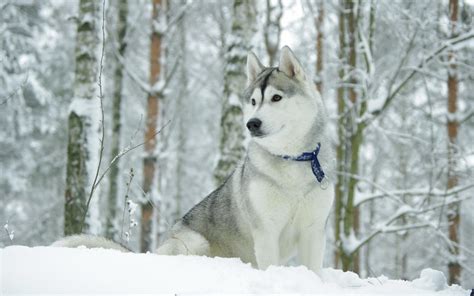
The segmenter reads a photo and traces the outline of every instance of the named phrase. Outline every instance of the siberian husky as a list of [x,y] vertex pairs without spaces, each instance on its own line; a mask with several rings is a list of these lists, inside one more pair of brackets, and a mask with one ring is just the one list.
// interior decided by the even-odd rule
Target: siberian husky
[[[288,46],[282,48],[278,67],[264,67],[252,52],[247,55],[247,86],[241,99],[245,125],[250,133],[251,139],[244,159],[224,183],[195,206],[174,225],[167,240],[156,250],[156,254],[173,255],[177,254],[229,257],[237,257],[260,269],[265,269],[269,266],[284,264],[296,253],[301,264],[317,273],[321,270],[325,245],[325,227],[333,201],[334,189],[331,181],[335,162],[328,127],[328,120],[324,104],[312,81]],[[124,251],[124,248],[111,242],[89,236],[73,236],[59,241],[52,245],[72,247],[83,245],[90,247],[110,247]]]

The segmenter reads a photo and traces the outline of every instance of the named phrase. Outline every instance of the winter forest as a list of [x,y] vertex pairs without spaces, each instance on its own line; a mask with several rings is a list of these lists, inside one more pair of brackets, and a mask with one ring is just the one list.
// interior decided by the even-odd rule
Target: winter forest
[[450,284],[458,284],[467,289],[474,286],[474,2],[470,0],[332,0],[103,0],[0,0],[0,225],[0,247],[5,248],[12,245],[45,246],[66,235],[88,233],[107,237],[139,253],[155,250],[175,221],[223,182],[243,157],[249,136],[244,124],[240,105],[235,102],[245,89],[247,52],[253,51],[266,66],[276,66],[283,45],[289,45],[312,79],[328,110],[333,146],[336,152],[335,197],[327,225],[327,240],[323,266],[356,272],[362,278],[384,276],[397,279],[414,280],[427,267],[442,271]]

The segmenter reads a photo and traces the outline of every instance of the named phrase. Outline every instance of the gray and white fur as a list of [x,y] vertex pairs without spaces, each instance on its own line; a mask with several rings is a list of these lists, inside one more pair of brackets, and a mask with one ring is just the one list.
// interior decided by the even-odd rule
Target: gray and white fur
[[[322,266],[325,243],[325,226],[333,200],[334,190],[331,180],[335,162],[328,127],[328,120],[323,102],[313,83],[288,46],[281,49],[280,66],[273,68],[264,67],[253,53],[249,53],[247,61],[247,86],[242,99],[244,122],[252,136],[244,159],[224,183],[193,208],[173,226],[168,239],[156,250],[156,254],[171,255],[182,254],[227,257],[237,257],[263,270],[269,266],[285,264],[296,252],[301,264],[318,273]],[[326,175],[324,187],[318,182],[312,172],[310,163],[286,160],[282,156],[297,156],[304,152],[314,151],[319,142],[321,146],[318,158]]]

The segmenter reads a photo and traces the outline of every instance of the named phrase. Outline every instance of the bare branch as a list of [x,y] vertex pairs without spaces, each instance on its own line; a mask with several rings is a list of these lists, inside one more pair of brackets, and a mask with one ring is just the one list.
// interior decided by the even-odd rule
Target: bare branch
[[471,111],[471,112],[464,116],[464,118],[460,119],[459,122],[460,125],[474,117],[474,111]]

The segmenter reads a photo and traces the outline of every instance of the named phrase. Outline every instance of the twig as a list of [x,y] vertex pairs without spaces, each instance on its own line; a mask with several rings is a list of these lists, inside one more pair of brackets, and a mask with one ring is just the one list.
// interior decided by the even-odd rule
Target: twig
[[171,120],[170,120],[165,124],[155,133],[149,138],[142,142],[134,146],[130,146],[130,145],[124,149],[112,159],[108,166],[100,176],[97,181],[95,186],[97,187],[108,172],[113,165],[122,157],[129,152],[133,150],[142,146],[151,140],[155,139],[156,135],[160,134],[163,129],[170,124]]
[[0,106],[4,105],[5,104],[15,96],[18,92],[20,90],[25,86],[28,81],[28,73],[25,77],[25,78],[21,84],[13,91],[8,95],[0,102]]

